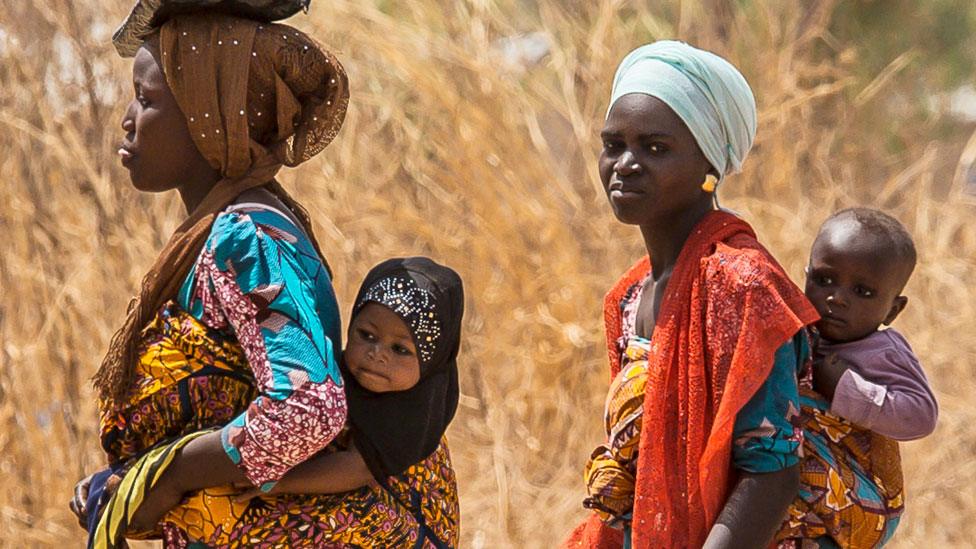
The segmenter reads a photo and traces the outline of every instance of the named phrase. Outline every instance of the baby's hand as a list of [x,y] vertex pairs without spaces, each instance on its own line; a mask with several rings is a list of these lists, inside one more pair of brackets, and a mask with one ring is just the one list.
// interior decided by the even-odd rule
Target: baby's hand
[[838,357],[834,352],[825,356],[815,359],[813,365],[813,382],[814,390],[824,396],[828,401],[832,401],[836,387],[844,373],[851,367],[850,363]]

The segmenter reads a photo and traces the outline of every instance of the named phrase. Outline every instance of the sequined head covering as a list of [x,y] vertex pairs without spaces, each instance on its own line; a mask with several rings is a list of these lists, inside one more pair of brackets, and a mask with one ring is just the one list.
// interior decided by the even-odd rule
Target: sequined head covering
[[420,379],[414,387],[403,391],[380,393],[371,392],[360,385],[347,369],[343,360],[342,368],[349,409],[349,419],[355,444],[376,479],[382,482],[386,477],[398,474],[430,455],[437,447],[456,411],[459,396],[457,362],[464,302],[462,281],[455,271],[423,257],[390,259],[374,267],[365,278],[355,302],[353,317],[369,303],[377,303],[388,308],[400,317],[408,326],[420,359]]
[[408,324],[423,365],[429,363],[436,349],[441,330],[436,311],[436,299],[429,290],[419,287],[415,281],[408,276],[399,276],[395,275],[380,280],[373,284],[361,298],[356,307],[357,312],[369,302],[379,303],[389,308],[399,316]]
[[216,216],[243,192],[254,187],[267,187],[293,212],[323,260],[306,211],[273,178],[282,166],[296,166],[323,150],[339,132],[348,104],[348,84],[344,69],[334,57],[306,35],[286,25],[265,23],[216,14],[196,14],[174,17],[163,24],[158,33],[159,57],[166,81],[185,117],[194,142],[204,157],[222,176],[188,218],[177,228],[143,280],[139,296],[132,301],[124,326],[116,333],[94,381],[102,398],[120,402],[129,388],[135,364],[139,333],[159,307],[174,297],[202,249]]
[[754,96],[746,80],[736,68],[722,57],[681,42],[665,40],[639,47],[625,57],[616,71],[611,94],[610,109],[621,96],[633,93],[642,93],[658,98],[669,106],[688,127],[706,158],[715,169],[721,182],[727,174],[739,172],[756,136],[757,114]]

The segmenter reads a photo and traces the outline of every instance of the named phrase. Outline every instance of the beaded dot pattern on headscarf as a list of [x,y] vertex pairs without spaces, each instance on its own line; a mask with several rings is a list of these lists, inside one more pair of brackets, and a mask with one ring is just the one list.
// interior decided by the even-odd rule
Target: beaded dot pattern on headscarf
[[417,286],[413,279],[397,276],[381,279],[372,285],[356,306],[357,311],[370,302],[375,302],[389,308],[408,323],[416,348],[423,362],[428,362],[433,357],[438,339],[441,333],[441,326],[436,314],[436,299],[430,292]]
[[254,22],[213,14],[173,18],[161,27],[159,37],[162,65],[168,84],[187,120],[191,136],[205,158],[226,177],[237,178],[258,165],[273,163],[296,166],[320,152],[335,138],[343,122],[348,103],[348,84],[344,69],[335,57],[306,34],[286,25]]

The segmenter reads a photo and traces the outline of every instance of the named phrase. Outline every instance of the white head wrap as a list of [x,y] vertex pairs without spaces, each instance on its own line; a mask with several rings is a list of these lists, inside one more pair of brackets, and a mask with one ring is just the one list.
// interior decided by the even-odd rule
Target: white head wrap
[[640,93],[656,97],[665,103],[684,121],[707,159],[715,169],[721,182],[726,174],[738,172],[752,146],[756,132],[757,114],[755,100],[749,85],[739,71],[722,57],[678,41],[660,41],[638,48],[626,56],[618,68],[614,79],[610,107],[622,96],[633,93]]

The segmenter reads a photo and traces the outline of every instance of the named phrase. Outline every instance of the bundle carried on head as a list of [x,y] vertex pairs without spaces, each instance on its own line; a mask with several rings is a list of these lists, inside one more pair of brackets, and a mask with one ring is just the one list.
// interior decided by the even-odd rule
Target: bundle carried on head
[[113,43],[120,55],[124,57],[133,57],[146,38],[170,18],[178,15],[197,12],[221,13],[232,16],[264,22],[277,21],[291,16],[302,10],[307,11],[311,0],[139,0],[130,13],[113,35]]

